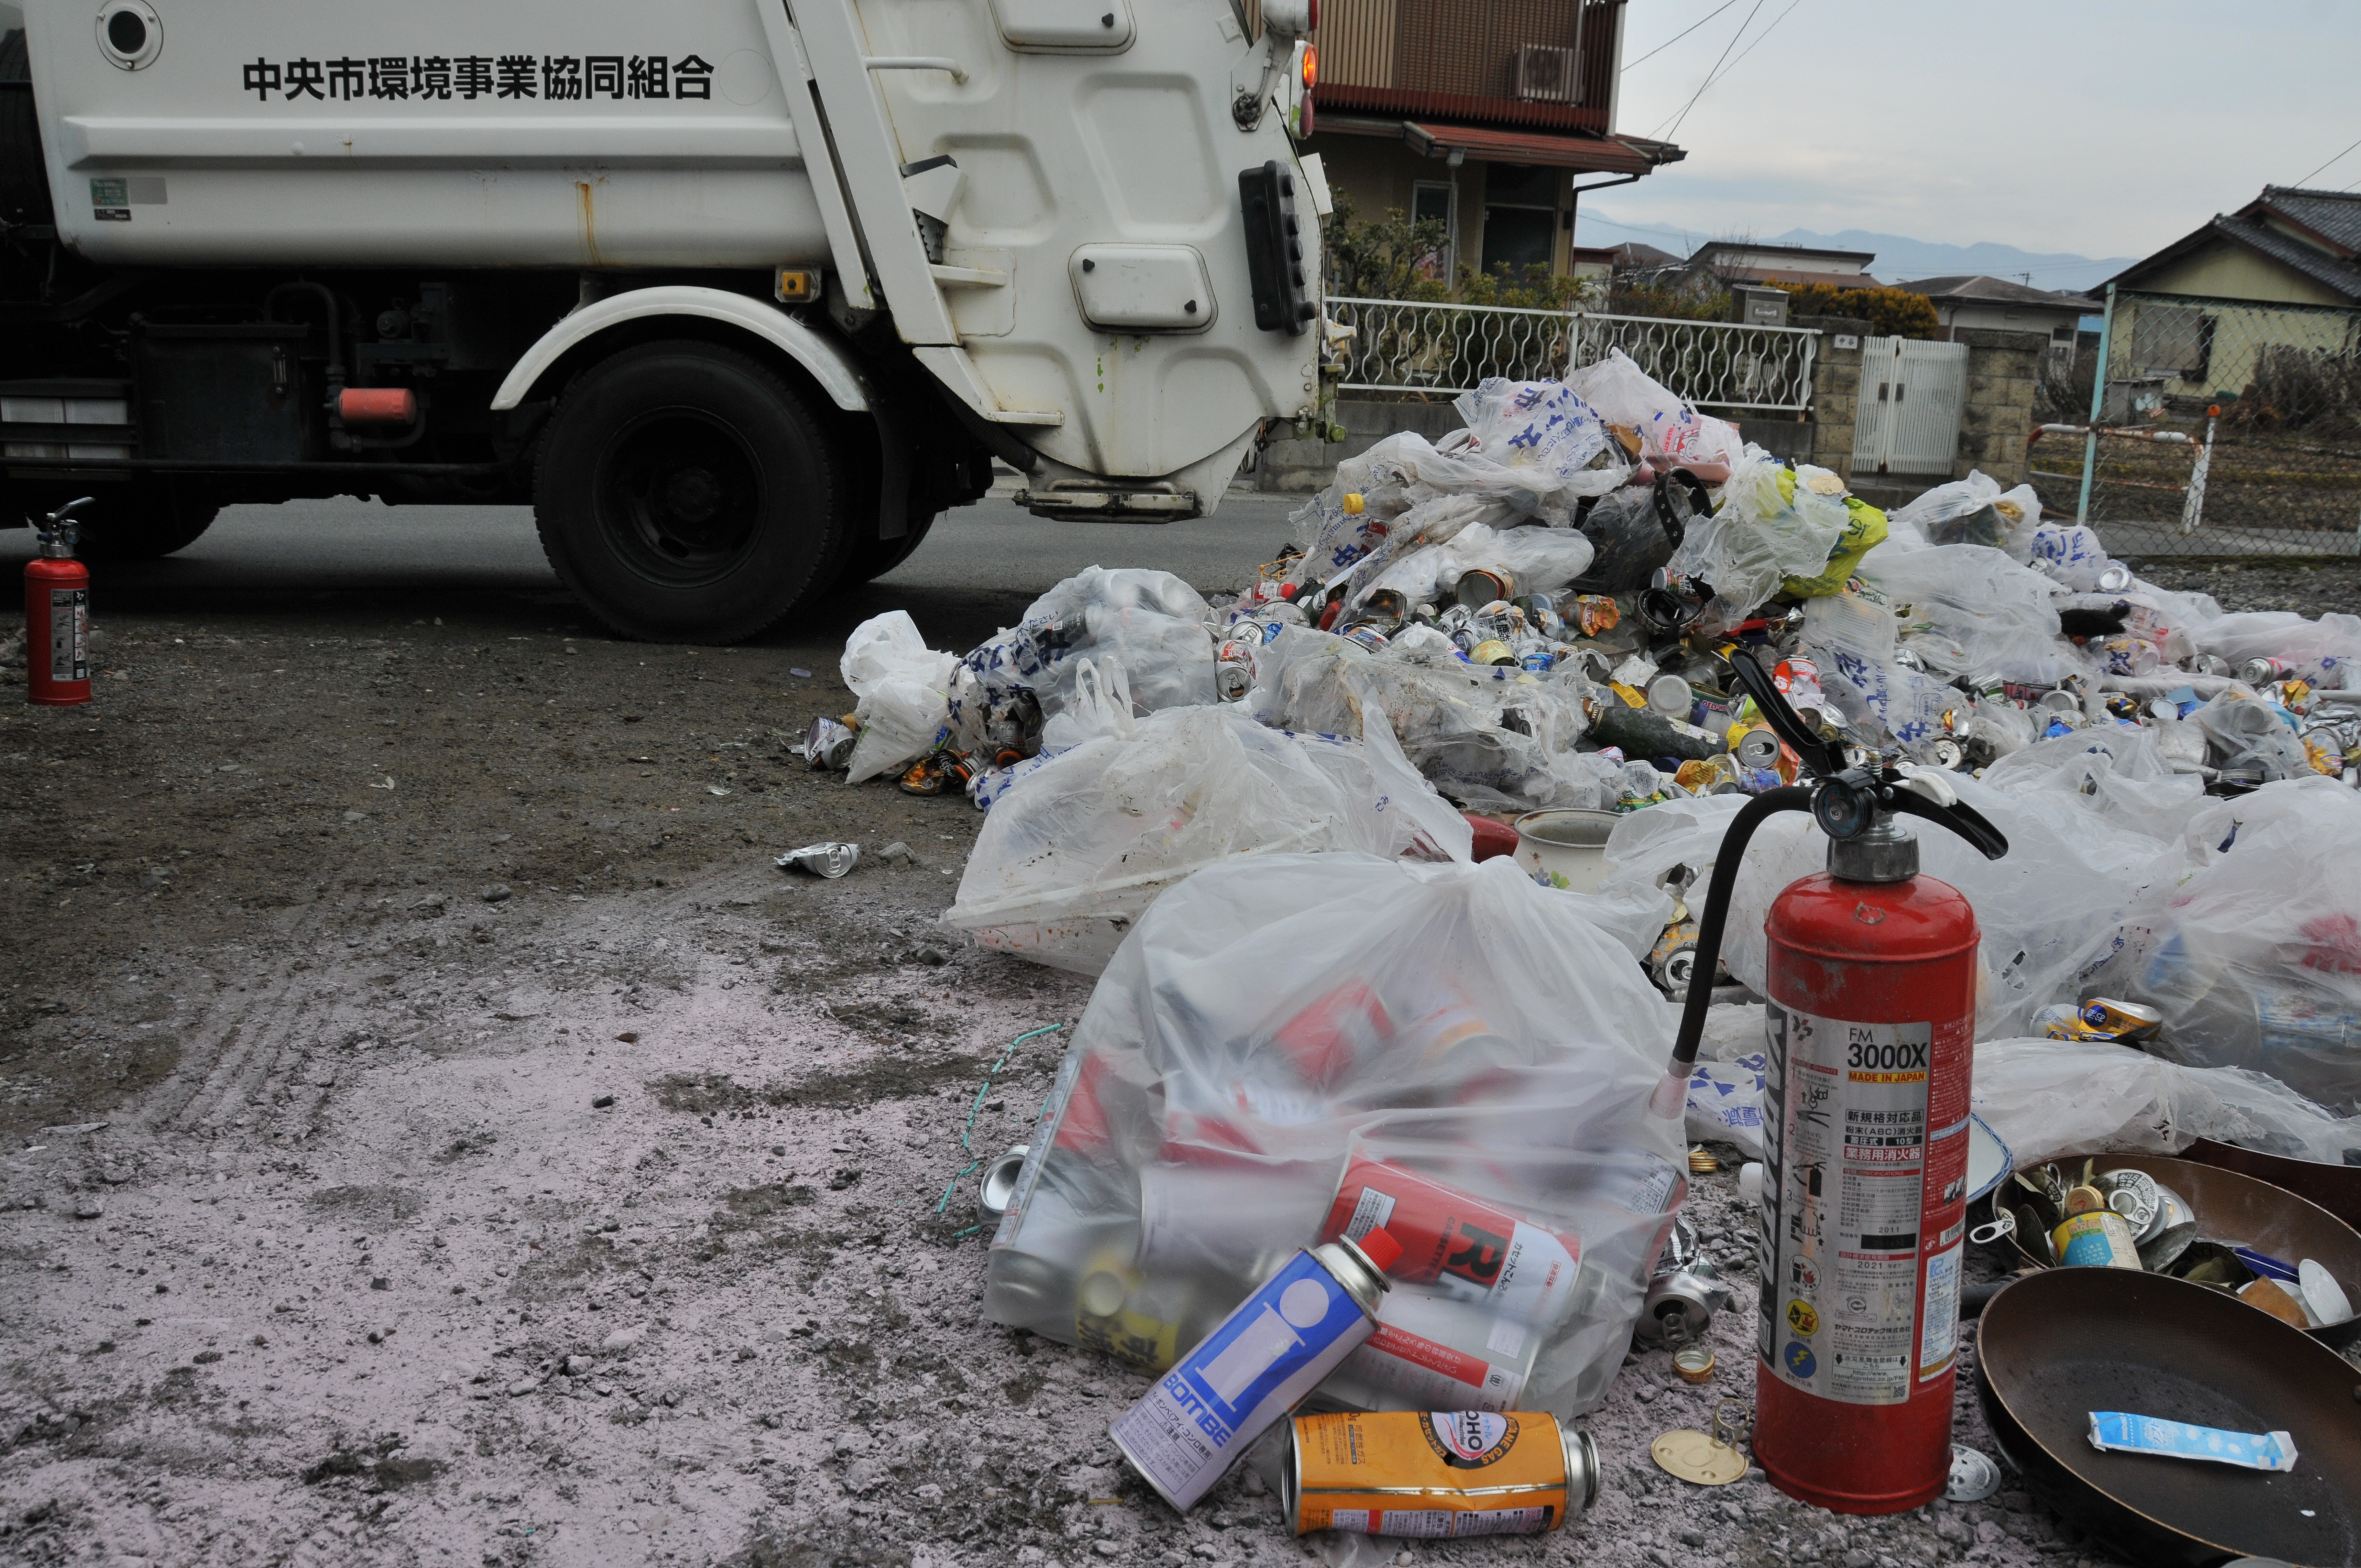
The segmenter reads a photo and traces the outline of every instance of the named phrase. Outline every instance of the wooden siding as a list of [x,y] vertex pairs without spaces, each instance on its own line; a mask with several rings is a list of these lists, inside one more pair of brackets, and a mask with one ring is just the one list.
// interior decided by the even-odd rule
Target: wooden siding
[[1582,107],[1596,113],[1603,123],[1613,87],[1615,14],[1623,0],[1322,0],[1318,41],[1323,82],[1514,101],[1515,59],[1520,45],[1581,48]]

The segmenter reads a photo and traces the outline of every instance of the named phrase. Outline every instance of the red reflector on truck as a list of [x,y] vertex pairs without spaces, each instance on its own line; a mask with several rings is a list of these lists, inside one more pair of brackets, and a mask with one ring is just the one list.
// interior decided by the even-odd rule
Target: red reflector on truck
[[416,393],[408,389],[346,389],[340,394],[338,403],[339,415],[345,423],[405,425],[414,422],[417,415]]

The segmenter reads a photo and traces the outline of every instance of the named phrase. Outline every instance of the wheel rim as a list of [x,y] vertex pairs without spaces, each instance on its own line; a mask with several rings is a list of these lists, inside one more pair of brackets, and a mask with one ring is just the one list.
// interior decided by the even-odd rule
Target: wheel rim
[[728,576],[753,552],[763,500],[762,475],[750,444],[729,424],[706,411],[678,408],[652,411],[631,422],[600,456],[596,486],[599,528],[617,554],[639,575],[654,583],[675,587],[698,587]]

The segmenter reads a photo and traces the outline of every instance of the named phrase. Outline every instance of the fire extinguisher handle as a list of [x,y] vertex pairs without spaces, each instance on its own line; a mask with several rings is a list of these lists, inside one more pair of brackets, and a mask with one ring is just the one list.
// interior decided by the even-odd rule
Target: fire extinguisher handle
[[[1714,974],[1719,959],[1730,901],[1745,848],[1762,823],[1779,812],[1808,812],[1815,791],[1805,785],[1789,785],[1773,789],[1753,797],[1731,821],[1717,854],[1703,908],[1684,1008],[1666,1080],[1685,1080],[1696,1060],[1710,1002]],[[1669,1114],[1679,1113],[1676,1101]]]
[[1892,812],[1915,816],[1941,826],[1963,839],[1988,860],[1997,860],[2007,854],[2009,847],[2004,835],[1989,820],[1961,800],[1940,804],[1907,788],[1895,788],[1886,793],[1883,807]]
[[1732,650],[1727,663],[1779,740],[1796,754],[1806,772],[1817,778],[1832,777],[1845,770],[1846,764],[1842,752],[1808,729],[1754,654],[1745,649]]

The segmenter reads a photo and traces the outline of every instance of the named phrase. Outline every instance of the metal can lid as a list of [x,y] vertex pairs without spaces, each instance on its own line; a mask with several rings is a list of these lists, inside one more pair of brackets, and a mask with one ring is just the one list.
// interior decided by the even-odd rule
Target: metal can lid
[[1710,1380],[1716,1368],[1716,1357],[1710,1347],[1703,1345],[1688,1345],[1675,1352],[1672,1359],[1675,1371],[1684,1381],[1692,1384],[1702,1384]]
[[1011,1201],[1026,1159],[1029,1153],[1029,1146],[1022,1144],[1013,1146],[986,1168],[979,1186],[977,1202],[979,1212],[995,1220],[1005,1214]]
[[2000,1487],[2001,1473],[1993,1460],[1974,1449],[1955,1445],[1952,1449],[1952,1463],[1945,1491],[1948,1500],[1960,1503],[1976,1501],[1989,1497]]

